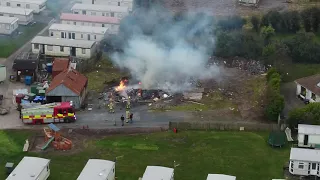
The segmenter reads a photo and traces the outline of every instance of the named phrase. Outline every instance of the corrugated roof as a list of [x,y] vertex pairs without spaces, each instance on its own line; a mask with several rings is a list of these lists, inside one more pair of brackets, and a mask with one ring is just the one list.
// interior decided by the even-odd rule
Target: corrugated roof
[[66,39],[56,38],[52,37],[40,36],[36,36],[31,42],[32,44],[36,43],[37,44],[54,45],[56,45],[68,47],[72,47],[87,48],[91,48],[95,43],[95,41],[82,40]]
[[236,178],[237,177],[228,175],[220,174],[208,174],[207,179],[208,180],[236,180]]
[[142,180],[171,180],[174,174],[174,169],[172,168],[163,167],[159,166],[147,166],[147,167],[142,178]]
[[302,161],[313,162],[320,162],[320,150],[315,149],[297,148],[291,148],[290,156],[290,160]]
[[55,76],[46,92],[47,93],[53,90],[57,87],[62,84],[69,89],[75,93],[75,94],[80,95],[82,91],[86,85],[88,80],[87,77],[86,77],[77,71],[73,69],[68,69]]
[[38,176],[45,167],[49,164],[50,160],[48,159],[41,158],[35,157],[27,157],[27,156],[23,158],[13,171],[7,178],[6,180],[34,180],[38,179]]
[[113,171],[115,164],[115,162],[106,160],[96,159],[89,159],[84,168],[77,179],[78,180],[100,180],[105,179],[107,178],[109,173]]
[[77,3],[71,8],[72,12],[74,10],[89,10],[93,11],[110,12],[129,12],[129,8],[128,7],[120,6],[101,5],[87,4],[83,4]]
[[320,135],[320,126],[316,125],[299,124],[298,124],[298,133],[300,134],[315,135]]
[[4,16],[0,16],[0,23],[12,24],[18,21],[18,18],[16,17],[10,17]]
[[120,24],[120,20],[118,18],[114,17],[98,16],[84,15],[80,14],[62,13],[60,17],[61,20],[77,21],[84,22],[93,22],[97,23],[114,24]]
[[49,29],[50,30],[66,31],[73,32],[87,33],[104,34],[107,32],[108,28],[104,27],[100,27],[86,26],[81,26],[66,24],[52,24]]
[[68,69],[70,60],[68,59],[70,58],[54,58],[52,68],[53,71],[56,71],[63,72],[63,71]]
[[320,97],[320,87],[316,85],[319,83],[320,83],[320,74],[316,74],[316,75],[306,77],[298,79],[295,82],[297,83],[311,91],[315,94],[319,95]]
[[33,10],[32,9],[16,8],[8,7],[4,6],[0,6],[0,13],[6,14],[10,14],[25,15],[29,15],[33,13]]

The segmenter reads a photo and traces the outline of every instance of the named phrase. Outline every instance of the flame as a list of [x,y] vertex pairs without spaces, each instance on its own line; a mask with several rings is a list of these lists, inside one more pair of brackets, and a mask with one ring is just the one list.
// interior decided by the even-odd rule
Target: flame
[[125,85],[125,81],[121,80],[119,86],[118,86],[114,89],[117,91],[123,91],[126,87]]

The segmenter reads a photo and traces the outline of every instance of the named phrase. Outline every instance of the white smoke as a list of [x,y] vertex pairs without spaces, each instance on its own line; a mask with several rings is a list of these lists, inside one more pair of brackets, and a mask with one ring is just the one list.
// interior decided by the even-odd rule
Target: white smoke
[[137,13],[122,23],[121,27],[123,36],[128,36],[124,43],[123,52],[113,54],[112,59],[115,64],[130,71],[131,76],[142,83],[143,88],[148,89],[161,89],[169,91],[178,92],[187,90],[193,88],[194,84],[191,84],[191,79],[204,79],[217,77],[220,73],[219,68],[213,65],[208,67],[208,60],[213,50],[214,40],[212,33],[212,19],[204,14],[190,13],[185,15],[178,20],[175,20],[173,15],[159,8],[155,8],[148,11],[142,11]]

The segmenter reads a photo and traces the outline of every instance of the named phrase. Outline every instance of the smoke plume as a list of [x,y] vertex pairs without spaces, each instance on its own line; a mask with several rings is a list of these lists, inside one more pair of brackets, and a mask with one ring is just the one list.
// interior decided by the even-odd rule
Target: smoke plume
[[193,80],[212,78],[219,76],[219,68],[213,65],[209,66],[208,61],[214,47],[213,28],[213,21],[211,17],[201,13],[187,13],[174,15],[164,9],[158,7],[147,10],[139,10],[125,19],[123,19],[121,23],[119,36],[122,37],[122,52],[112,54],[112,60],[118,67],[130,70],[131,76],[142,83],[143,88],[148,89],[161,89],[173,92],[181,92],[193,88],[194,84],[192,84]]

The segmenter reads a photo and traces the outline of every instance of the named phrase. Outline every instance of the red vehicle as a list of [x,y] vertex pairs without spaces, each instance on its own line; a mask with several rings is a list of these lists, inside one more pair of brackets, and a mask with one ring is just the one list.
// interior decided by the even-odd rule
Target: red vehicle
[[53,123],[64,122],[68,123],[73,122],[76,120],[75,111],[73,107],[71,102],[62,102],[60,103],[56,103],[46,104],[34,107],[22,109],[21,112],[21,118],[24,124],[38,124]]

